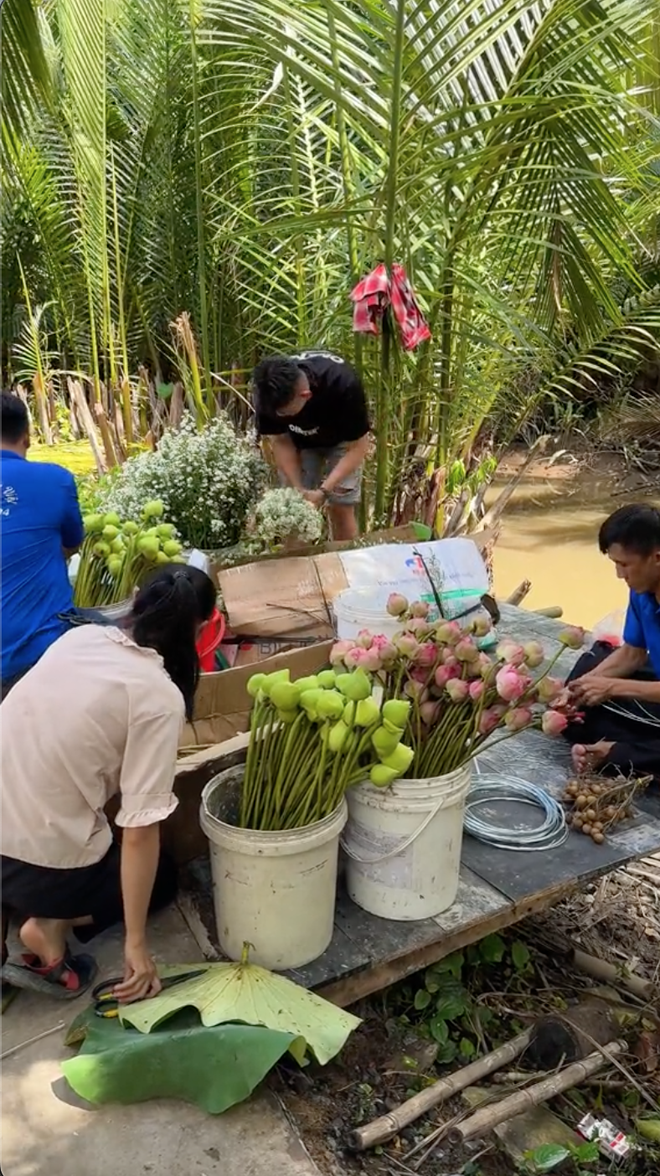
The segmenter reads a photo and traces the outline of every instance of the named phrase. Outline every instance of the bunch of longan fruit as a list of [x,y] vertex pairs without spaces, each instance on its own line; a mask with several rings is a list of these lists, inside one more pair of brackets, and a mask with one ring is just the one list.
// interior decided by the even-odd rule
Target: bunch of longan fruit
[[633,811],[630,805],[636,786],[629,781],[619,784],[596,778],[583,778],[569,781],[562,798],[565,805],[572,810],[569,822],[569,827],[590,837],[596,844],[602,844],[608,831],[620,821],[632,817]]

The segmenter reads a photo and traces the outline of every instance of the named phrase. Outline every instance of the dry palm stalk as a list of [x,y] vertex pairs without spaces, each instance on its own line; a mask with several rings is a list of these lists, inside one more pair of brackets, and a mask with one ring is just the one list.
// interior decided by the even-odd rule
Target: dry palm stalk
[[601,1051],[596,1052],[523,1090],[517,1091],[492,1105],[482,1107],[449,1131],[448,1138],[451,1143],[463,1143],[470,1139],[482,1136],[501,1123],[579,1084],[585,1079],[604,1067],[616,1056],[627,1048],[625,1042],[611,1042]]
[[392,1111],[367,1124],[356,1129],[350,1134],[350,1146],[356,1150],[363,1151],[381,1144],[391,1139],[404,1128],[432,1108],[452,1097],[475,1082],[489,1075],[521,1054],[530,1042],[530,1031],[521,1034],[497,1049],[419,1092]]

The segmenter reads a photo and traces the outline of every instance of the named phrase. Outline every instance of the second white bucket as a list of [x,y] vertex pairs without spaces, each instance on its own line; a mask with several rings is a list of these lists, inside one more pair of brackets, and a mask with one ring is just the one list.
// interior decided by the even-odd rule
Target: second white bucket
[[332,605],[335,616],[337,635],[339,639],[355,639],[361,630],[367,629],[373,634],[391,637],[401,630],[402,626],[401,620],[388,614],[384,606],[374,607],[374,592],[370,589],[348,589],[335,596]]
[[364,783],[348,790],[349,820],[341,843],[347,855],[346,882],[349,895],[357,905],[377,916],[397,921],[419,920],[436,916],[449,908],[455,900],[458,889],[465,805],[471,779],[471,768],[468,764],[447,775],[423,780],[398,779],[387,790]]
[[250,960],[274,972],[303,966],[320,956],[328,947],[333,935],[339,841],[348,813],[345,799],[332,815],[303,828],[271,833],[240,828],[231,822],[237,811],[243,767],[228,769],[209,781],[202,793],[200,816],[201,825],[210,843],[214,906],[219,943],[226,955],[233,960],[240,959],[244,943],[251,943]]

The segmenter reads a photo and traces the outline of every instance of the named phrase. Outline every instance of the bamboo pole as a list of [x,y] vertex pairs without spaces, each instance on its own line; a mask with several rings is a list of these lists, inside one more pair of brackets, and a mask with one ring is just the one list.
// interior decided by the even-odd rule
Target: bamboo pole
[[451,1128],[448,1133],[448,1141],[452,1144],[464,1143],[473,1138],[482,1136],[500,1124],[579,1084],[594,1073],[606,1067],[611,1059],[620,1054],[627,1048],[626,1043],[614,1041],[600,1050],[589,1055],[583,1060],[570,1065],[524,1090],[517,1091],[493,1104],[481,1107],[461,1123]]
[[577,948],[572,948],[572,961],[575,967],[595,979],[627,989],[642,1000],[652,1002],[657,995],[657,989],[652,982],[638,976],[623,973],[610,963],[588,954]]
[[94,457],[98,473],[102,474],[108,471],[98,440],[93,416],[87,403],[84,392],[80,383],[69,378],[67,382],[71,399],[75,405],[81,425],[87,435]]
[[475,1082],[489,1075],[521,1054],[530,1042],[531,1031],[526,1031],[497,1049],[419,1092],[392,1111],[354,1130],[350,1136],[350,1146],[357,1151],[363,1151],[381,1144],[391,1139],[405,1127],[442,1102],[452,1097]]

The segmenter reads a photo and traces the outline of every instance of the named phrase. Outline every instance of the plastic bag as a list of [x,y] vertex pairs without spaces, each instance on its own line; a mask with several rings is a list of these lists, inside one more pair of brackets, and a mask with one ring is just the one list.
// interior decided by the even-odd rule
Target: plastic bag
[[626,613],[626,609],[616,609],[605,617],[594,626],[591,634],[592,644],[598,641],[604,641],[614,646],[618,646],[622,644]]

